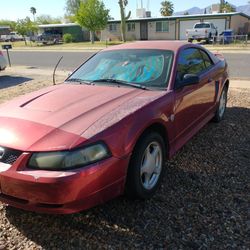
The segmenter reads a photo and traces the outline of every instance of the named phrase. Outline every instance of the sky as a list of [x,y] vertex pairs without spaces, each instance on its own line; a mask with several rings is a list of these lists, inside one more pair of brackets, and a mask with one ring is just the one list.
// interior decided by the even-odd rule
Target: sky
[[[50,15],[54,17],[60,17],[64,16],[65,12],[65,6],[66,0],[4,0],[0,0],[0,20],[2,19],[15,20],[24,18],[27,16],[33,17],[30,11],[30,7],[35,7],[37,11],[37,15],[46,14]],[[185,10],[194,7],[204,8],[214,3],[218,3],[220,0],[171,0],[174,5],[174,11],[176,12]],[[143,0],[144,7],[148,6],[152,13],[152,17],[160,17],[159,11],[161,4],[162,0]],[[114,19],[119,19],[119,9],[118,0],[103,0],[106,8],[110,9],[110,14]],[[136,17],[135,14],[137,3],[140,7],[141,0],[128,0],[129,3],[125,11],[131,10],[132,14],[132,17]],[[229,0],[230,3],[238,6],[247,4],[249,0]]]

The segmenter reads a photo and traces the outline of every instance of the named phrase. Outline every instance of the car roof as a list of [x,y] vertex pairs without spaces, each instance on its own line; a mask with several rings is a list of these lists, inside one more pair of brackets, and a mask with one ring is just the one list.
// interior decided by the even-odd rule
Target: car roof
[[182,47],[188,44],[190,44],[189,43],[181,41],[169,41],[164,40],[160,41],[139,41],[128,43],[126,43],[119,45],[112,46],[106,49],[103,50],[105,51],[120,50],[129,49],[157,49],[166,50],[177,51]]

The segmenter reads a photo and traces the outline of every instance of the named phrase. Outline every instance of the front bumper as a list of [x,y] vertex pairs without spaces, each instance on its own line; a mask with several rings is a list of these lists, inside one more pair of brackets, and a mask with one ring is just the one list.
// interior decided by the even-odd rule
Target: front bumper
[[90,165],[79,169],[68,171],[56,171],[32,170],[25,167],[29,158],[29,154],[22,154],[15,163],[11,166],[7,164],[0,163],[0,201],[19,208],[33,211],[49,213],[59,213],[64,214],[77,212],[89,208],[113,198],[123,193],[126,173],[129,157],[122,159],[112,157],[95,164]]

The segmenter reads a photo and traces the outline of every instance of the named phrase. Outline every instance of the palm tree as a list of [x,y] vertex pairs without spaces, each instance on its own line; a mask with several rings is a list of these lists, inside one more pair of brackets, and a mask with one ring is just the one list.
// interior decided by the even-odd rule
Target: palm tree
[[160,10],[161,15],[164,16],[170,16],[172,15],[174,10],[174,6],[172,2],[170,1],[163,1],[162,3],[161,1],[161,6],[162,6]]
[[223,7],[225,3],[225,1],[224,0],[220,0],[220,13],[224,12],[223,11]]
[[34,21],[35,23],[35,19],[36,9],[35,7],[31,7],[30,10],[31,14],[32,13]]

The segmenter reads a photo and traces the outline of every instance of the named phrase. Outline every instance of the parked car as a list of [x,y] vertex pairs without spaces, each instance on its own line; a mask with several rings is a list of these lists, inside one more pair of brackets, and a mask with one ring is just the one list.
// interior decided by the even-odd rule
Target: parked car
[[45,32],[41,34],[36,37],[36,42],[41,43],[45,45],[46,44],[55,44],[62,43],[62,35],[58,33],[50,31],[46,31],[48,32]]
[[0,52],[0,71],[5,69],[7,65],[6,59],[5,58],[1,50]]
[[133,198],[146,199],[152,197],[161,183],[166,160],[170,158],[207,123],[212,119],[217,122],[222,120],[225,113],[229,83],[227,68],[227,64],[222,55],[215,55],[199,45],[175,41],[152,41],[131,43],[110,47],[98,53],[84,63],[61,84],[52,86],[20,97],[0,106],[0,200],[11,205],[19,208],[41,212],[58,213],[72,213],[92,207],[124,193]]
[[186,30],[186,34],[188,41],[189,42],[193,42],[193,40],[197,40],[199,42],[203,40],[204,40],[208,43],[215,37],[216,37],[218,33],[216,28],[213,23],[209,22],[199,22],[194,25],[193,29],[188,29]]
[[2,41],[7,42],[23,41],[24,39],[23,37],[16,32],[10,32],[10,34],[8,35],[2,35],[1,38]]

